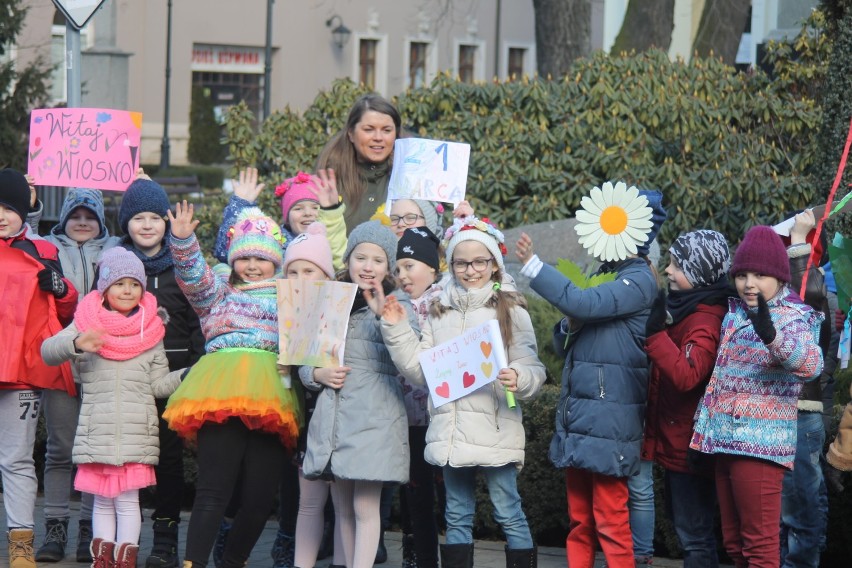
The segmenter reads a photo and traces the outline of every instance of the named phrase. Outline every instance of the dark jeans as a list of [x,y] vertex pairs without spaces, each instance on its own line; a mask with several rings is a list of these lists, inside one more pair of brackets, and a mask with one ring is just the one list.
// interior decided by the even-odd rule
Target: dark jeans
[[684,553],[684,568],[718,568],[717,544],[715,534],[716,488],[714,479],[692,474],[665,470],[665,492],[668,511]]
[[198,475],[195,500],[188,528],[185,559],[200,567],[206,566],[223,516],[238,480],[240,484],[240,506],[235,516],[224,553],[223,566],[242,568],[263,530],[272,508],[285,459],[285,451],[277,435],[254,430],[250,430],[238,419],[233,418],[223,424],[206,423],[198,430]]
[[279,508],[278,512],[279,528],[281,532],[291,536],[295,535],[295,529],[299,506],[299,486],[298,467],[291,459],[287,459],[283,467],[279,485]]
[[174,430],[169,429],[167,422],[161,418],[168,399],[157,399],[156,404],[159,417],[159,439],[160,449],[159,462],[155,469],[156,482],[155,507],[151,519],[167,519],[179,521],[184,488],[183,441]]
[[403,486],[401,497],[404,531],[414,535],[414,547],[419,567],[437,567],[438,533],[435,512],[435,477],[437,468],[427,462],[424,457],[427,426],[409,427],[410,463],[410,482]]

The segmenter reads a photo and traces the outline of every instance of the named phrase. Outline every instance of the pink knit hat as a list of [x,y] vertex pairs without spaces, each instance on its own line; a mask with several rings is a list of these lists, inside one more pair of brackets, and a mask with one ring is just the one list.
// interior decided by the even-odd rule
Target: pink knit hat
[[318,202],[318,197],[314,192],[318,190],[310,174],[300,171],[296,176],[286,180],[275,189],[275,196],[281,198],[281,204],[283,224],[289,226],[289,213],[291,208],[299,201],[308,200]]
[[293,239],[286,249],[283,268],[285,275],[289,265],[296,260],[306,260],[318,266],[330,279],[334,278],[335,273],[333,265],[331,249],[326,234],[326,226],[319,222],[313,222],[308,227],[306,231]]

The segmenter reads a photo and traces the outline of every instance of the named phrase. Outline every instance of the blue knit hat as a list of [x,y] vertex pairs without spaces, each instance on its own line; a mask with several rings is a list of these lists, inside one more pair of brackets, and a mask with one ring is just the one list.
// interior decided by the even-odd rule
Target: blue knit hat
[[122,199],[119,212],[119,226],[126,235],[129,220],[140,213],[151,212],[166,217],[170,207],[169,199],[162,186],[152,180],[144,179],[136,179],[127,189]]
[[647,256],[651,242],[655,239],[663,223],[667,217],[667,213],[662,204],[663,194],[658,190],[650,190],[640,189],[638,194],[646,197],[648,201],[648,205],[652,210],[652,215],[651,220],[653,225],[649,232],[645,243],[637,247],[639,255]]
[[104,206],[102,193],[98,190],[82,188],[70,188],[61,207],[57,229],[61,233],[65,233],[65,227],[72,212],[79,207],[84,207],[93,213],[96,217],[100,226],[99,237],[103,234],[106,229],[104,218]]

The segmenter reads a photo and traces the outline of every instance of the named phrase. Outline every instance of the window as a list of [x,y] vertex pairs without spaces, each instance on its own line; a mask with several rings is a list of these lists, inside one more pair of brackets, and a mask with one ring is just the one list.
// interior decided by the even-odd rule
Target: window
[[476,64],[476,59],[478,46],[474,45],[460,45],[458,53],[458,74],[461,82],[467,83],[471,83],[475,80]]
[[359,43],[359,81],[371,90],[376,90],[377,52],[377,48],[378,40],[372,39],[361,39]]
[[427,81],[427,56],[429,44],[424,42],[411,42],[409,45],[409,52],[408,87],[412,89],[423,87]]
[[512,80],[522,77],[525,73],[524,64],[527,50],[523,48],[511,47],[508,51],[508,60],[507,79]]
[[243,100],[256,117],[261,116],[262,82],[263,75],[247,73],[204,72],[194,71],[192,75],[192,85],[209,89],[214,106],[214,113],[217,121],[221,123],[224,119],[224,112],[231,106]]

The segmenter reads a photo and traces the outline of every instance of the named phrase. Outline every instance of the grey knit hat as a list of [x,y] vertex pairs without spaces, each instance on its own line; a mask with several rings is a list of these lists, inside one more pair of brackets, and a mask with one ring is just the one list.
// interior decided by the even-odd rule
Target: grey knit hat
[[416,200],[413,200],[421,211],[424,218],[425,226],[435,235],[441,235],[443,230],[441,223],[441,215],[443,212],[443,207],[439,202],[414,199]]
[[398,241],[395,234],[386,226],[379,221],[375,220],[365,222],[355,227],[349,235],[347,245],[343,257],[343,262],[348,262],[350,256],[354,248],[363,243],[370,243],[381,247],[386,253],[388,260],[388,272],[392,273],[395,267],[396,259],[396,253]]
[[676,262],[689,282],[694,287],[704,287],[715,283],[728,272],[731,260],[727,241],[722,234],[712,230],[696,230],[679,236],[670,247],[669,251],[670,255]]

